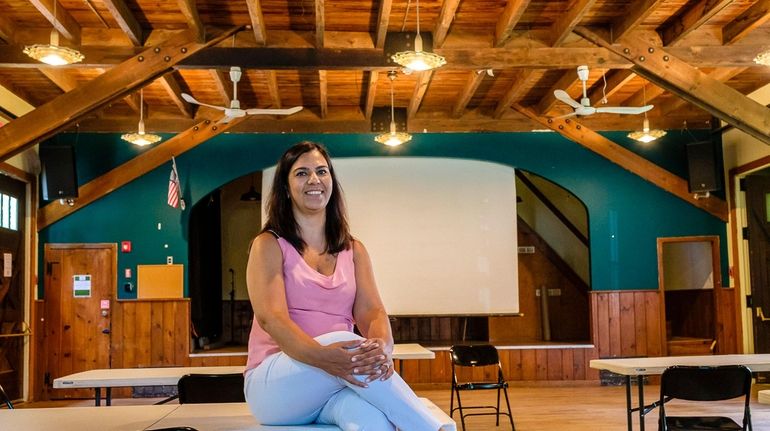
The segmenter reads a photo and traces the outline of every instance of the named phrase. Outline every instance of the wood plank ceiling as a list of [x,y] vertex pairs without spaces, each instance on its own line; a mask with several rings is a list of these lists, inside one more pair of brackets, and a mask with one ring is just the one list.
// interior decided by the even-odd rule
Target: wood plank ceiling
[[[61,113],[62,119],[48,120],[46,130],[22,138],[14,120],[0,129],[0,158],[18,152],[49,134],[79,126],[81,131],[135,132],[139,114],[138,90],[143,87],[147,130],[161,132],[181,132],[206,119],[216,118],[217,112],[186,103],[179,94],[186,91],[202,102],[218,105],[229,104],[232,88],[227,72],[232,64],[245,68],[238,92],[242,107],[288,107],[302,104],[306,109],[288,118],[251,116],[231,129],[238,132],[263,131],[369,132],[372,108],[390,106],[390,83],[384,71],[395,69],[383,53],[388,32],[414,32],[417,24],[413,0],[57,0],[0,0],[0,85],[37,109],[39,120]],[[555,89],[564,88],[577,99],[582,91],[575,69],[580,64],[590,65],[589,97],[596,107],[604,96],[611,106],[656,105],[648,114],[654,128],[707,128],[712,115],[734,122],[769,143],[769,111],[743,96],[770,82],[770,68],[753,63],[754,55],[770,47],[770,0],[583,0],[561,1],[529,0],[421,0],[420,5],[420,30],[432,33],[434,49],[447,58],[447,65],[432,72],[399,74],[394,83],[396,107],[407,108],[410,131],[527,131],[544,127],[533,115],[549,119],[571,110],[552,96]],[[62,43],[79,49],[87,56],[82,63],[63,67],[44,66],[21,53],[25,45],[48,42],[52,26],[60,31]],[[632,130],[641,127],[641,116],[599,114],[577,120],[591,130]],[[156,67],[129,63],[148,48],[173,46],[188,46],[191,52]],[[109,77],[114,70],[124,70],[122,80]],[[105,93],[98,101],[90,101],[94,91]],[[18,143],[5,148],[5,141],[18,138]],[[750,119],[734,118],[748,111]],[[649,49],[648,61],[638,59]]]

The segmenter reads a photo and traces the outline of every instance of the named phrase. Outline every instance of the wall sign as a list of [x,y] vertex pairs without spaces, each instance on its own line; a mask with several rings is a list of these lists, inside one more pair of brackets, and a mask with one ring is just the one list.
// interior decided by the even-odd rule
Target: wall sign
[[89,273],[85,275],[73,275],[73,298],[91,298],[91,277]]

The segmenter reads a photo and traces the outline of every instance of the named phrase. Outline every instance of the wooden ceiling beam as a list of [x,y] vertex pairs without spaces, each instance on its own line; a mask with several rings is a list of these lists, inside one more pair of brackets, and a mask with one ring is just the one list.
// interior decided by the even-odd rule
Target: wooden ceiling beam
[[282,108],[282,103],[279,89],[277,79],[277,75],[276,71],[270,70],[264,71],[266,78],[266,85],[267,85],[271,100],[271,108],[275,108],[278,109]]
[[517,72],[516,76],[512,80],[513,82],[501,100],[497,104],[494,114],[494,119],[501,119],[505,113],[509,111],[511,106],[514,102],[518,101],[531,84],[530,80],[533,79],[534,73],[529,70],[522,70]]
[[[176,65],[178,69],[197,69],[228,68],[233,65],[254,69],[271,70],[290,69],[319,70],[392,70],[392,65],[383,57],[382,50],[368,49],[259,48],[217,48],[207,49]],[[559,69],[574,68],[583,64],[593,68],[626,69],[632,66],[631,62],[604,48],[590,47],[536,47],[465,49],[439,48],[434,51],[447,59],[447,64],[442,69],[466,70],[493,69]],[[704,68],[725,67],[756,67],[753,60],[757,53],[765,50],[768,46],[755,44],[747,45],[740,44],[731,46],[695,46],[665,49],[694,67]],[[65,66],[61,68],[85,69],[98,67],[110,68],[140,53],[143,49],[128,47],[82,46],[78,48],[86,57],[83,62]],[[41,64],[23,54],[23,45],[0,45],[0,68],[39,68]]]
[[202,43],[206,40],[206,35],[205,28],[200,18],[195,0],[176,0],[180,11],[184,16],[188,26],[194,33],[197,42]]
[[494,46],[500,48],[511,38],[514,29],[530,2],[530,0],[508,0],[502,14],[499,17],[495,27],[495,39]]
[[365,120],[370,121],[376,97],[377,85],[379,74],[377,71],[371,71],[367,73],[369,74],[365,104],[364,110]]
[[172,101],[183,115],[188,118],[194,118],[195,112],[193,105],[184,100],[181,95],[182,91],[178,81],[174,75],[173,70],[160,77],[159,81]]
[[563,42],[594,4],[597,0],[577,0],[569,6],[567,11],[560,14],[555,22],[551,25],[549,33],[551,35],[550,46],[559,46]]
[[261,7],[261,0],[246,0],[248,10],[251,24],[256,44],[259,46],[263,46],[267,44],[266,28]]
[[38,210],[37,217],[37,227],[38,231],[98,200],[134,180],[170,161],[172,156],[177,156],[218,135],[231,129],[240,123],[244,118],[236,118],[227,123],[219,123],[215,121],[205,120],[153,148],[146,151],[123,164],[79,187],[78,196],[73,206],[61,205],[55,202],[46,205]]
[[54,67],[40,67],[39,71],[44,75],[58,87],[65,92],[71,91],[78,86],[77,82],[67,70]]
[[[629,69],[623,69],[621,70],[611,70],[607,72],[602,80],[597,81],[594,88],[588,92],[588,97],[594,107],[605,97],[609,98],[620,90],[626,84],[632,80],[636,75]],[[606,80],[606,89],[604,88],[604,78]]]
[[[746,68],[724,68],[722,69],[716,69],[709,73],[708,76],[720,82],[724,82],[728,81],[746,70]],[[670,113],[675,112],[684,107],[688,102],[685,100],[680,98],[666,106],[664,110],[665,113]]]
[[140,24],[138,22],[133,14],[126,4],[124,0],[103,0],[103,3],[122,30],[134,46],[141,47],[144,42],[144,34]]
[[770,19],[770,0],[759,0],[735,19],[723,27],[722,32],[722,41],[725,46],[736,42],[744,37],[753,30],[766,22]]
[[[569,92],[575,84],[580,83],[580,81],[575,70],[567,70],[553,86],[547,90],[535,109],[536,112],[540,115],[546,115],[556,106],[557,100],[554,95],[554,91],[560,89]],[[582,85],[581,90],[580,97],[577,97],[578,101],[582,95]],[[573,94],[569,94],[574,98]]]
[[86,84],[64,94],[13,121],[0,129],[0,162],[36,144],[41,140],[53,134],[82,117],[139,88],[156,77],[168,72],[176,63],[202,49],[220,42],[238,29],[233,28],[218,35],[205,43],[192,42],[190,33],[182,34],[150,49],[95,78]]
[[606,138],[583,125],[571,119],[550,119],[537,115],[534,111],[514,104],[514,109],[541,125],[558,133],[566,138],[579,144],[647,181],[691,204],[726,222],[728,215],[728,209],[725,201],[713,196],[702,199],[696,199],[693,194],[688,191],[688,184],[686,180],[667,171],[659,166]]
[[56,3],[56,15],[54,18],[54,2],[58,2],[58,0],[29,0],[33,5],[52,25],[63,37],[75,44],[80,44],[80,39],[81,27],[69,13],[60,3]]
[[324,48],[325,24],[325,11],[324,0],[315,0],[315,48]]
[[682,41],[688,34],[697,29],[732,2],[732,0],[699,0],[696,4],[683,8],[684,12],[678,15],[664,26],[658,30],[664,46],[668,46],[676,44]]
[[230,106],[232,98],[232,84],[229,79],[224,72],[218,69],[210,69],[209,72],[211,77],[214,82],[215,87],[220,96],[224,102],[225,106]]
[[385,40],[387,32],[392,4],[392,0],[380,0],[376,30],[373,42],[375,48],[380,49],[384,47]]
[[755,101],[693,67],[660,47],[650,45],[645,40],[633,37],[626,37],[622,45],[613,45],[588,29],[581,27],[575,30],[583,37],[624,56],[635,64],[633,68],[634,72],[646,78],[662,88],[683,98],[693,104],[765,143],[770,145],[770,110]]
[[443,0],[442,7],[437,22],[432,35],[433,37],[433,47],[438,48],[442,47],[446,39],[450,27],[453,21],[457,7],[459,6],[460,0]]
[[142,101],[138,92],[134,92],[125,96],[123,100],[135,113],[139,114],[143,108],[144,112],[148,112],[148,107],[147,103]]
[[14,24],[4,15],[0,15],[0,39],[3,43],[7,44],[11,44],[15,42],[15,38],[16,28]]
[[319,98],[320,114],[322,119],[327,117],[328,113],[328,105],[327,82],[327,72],[324,70],[318,70],[319,84]]
[[611,25],[611,31],[615,41],[623,37],[643,23],[646,18],[660,6],[664,0],[637,0],[630,3],[629,9],[619,18],[613,21]]
[[414,118],[418,111],[425,95],[433,75],[434,70],[426,70],[418,73],[417,81],[415,85],[412,97],[411,97],[409,105],[407,109],[407,118],[410,119]]
[[651,101],[665,93],[665,89],[651,82],[645,82],[642,88],[622,102],[623,106],[643,106],[651,103]]
[[456,101],[452,109],[452,118],[460,118],[465,110],[468,104],[477,90],[486,75],[486,71],[482,70],[480,71],[472,71],[468,72],[468,78],[464,87],[459,97]]
[[6,78],[0,77],[0,86],[1,86],[18,98],[29,105],[35,107],[40,104],[29,94],[23,89],[19,88]]

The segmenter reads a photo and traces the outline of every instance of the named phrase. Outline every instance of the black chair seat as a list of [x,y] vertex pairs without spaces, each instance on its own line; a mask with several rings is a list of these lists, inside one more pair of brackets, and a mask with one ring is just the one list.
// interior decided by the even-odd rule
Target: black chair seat
[[[504,378],[497,350],[493,345],[454,345],[450,350],[450,355],[452,370],[452,381],[450,405],[450,416],[454,415],[454,410],[459,410],[463,430],[467,429],[465,423],[465,416],[488,415],[496,415],[496,425],[499,425],[500,415],[508,416],[512,430],[515,430],[507,390],[508,385]],[[497,389],[497,404],[493,406],[462,406],[460,392],[466,390],[493,390]],[[497,381],[459,381],[457,367],[496,367]],[[500,395],[501,391],[505,396],[507,412],[501,412],[500,405]],[[466,409],[491,409],[492,411],[477,413],[465,413]],[[454,407],[455,394],[457,398],[457,407]]]
[[244,387],[244,376],[240,373],[235,374],[188,374],[181,377],[178,383],[179,404],[196,403],[214,403],[245,402]]
[[739,431],[744,429],[732,419],[725,417],[666,417],[667,426],[669,431],[685,431],[706,430],[729,431]]
[[467,383],[461,383],[457,385],[457,389],[463,390],[486,389],[490,389],[507,388],[508,384],[505,382],[501,383],[493,382],[471,382]]

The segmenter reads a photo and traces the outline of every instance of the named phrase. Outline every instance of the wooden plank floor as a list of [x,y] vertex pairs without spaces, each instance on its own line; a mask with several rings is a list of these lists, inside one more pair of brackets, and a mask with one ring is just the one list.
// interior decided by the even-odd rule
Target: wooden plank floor
[[[597,384],[593,385],[569,386],[520,386],[508,388],[517,431],[555,430],[564,431],[620,431],[626,429],[625,403],[625,387],[602,387]],[[707,415],[723,415],[739,419],[742,411],[741,402],[736,400],[722,403],[687,403],[679,401],[677,405],[667,403],[667,411],[674,414],[684,411]],[[755,385],[751,406],[754,430],[770,430],[770,405],[757,404],[756,390],[770,388],[766,385]],[[501,425],[496,428],[494,416],[477,416],[466,419],[466,426],[468,431],[501,430],[511,429],[509,423],[501,417]],[[418,389],[416,394],[428,398],[445,411],[449,411],[450,391],[446,389]],[[487,391],[463,392],[464,405],[495,403],[495,393]],[[70,400],[27,403],[17,407],[35,407],[86,406],[93,405],[93,400]],[[113,405],[140,404],[151,404],[157,399],[113,399]],[[658,411],[654,411],[646,416],[645,424],[647,430],[657,430]],[[650,401],[657,397],[659,386],[645,385],[645,400]],[[634,420],[634,430],[638,430],[638,414]],[[456,412],[455,419],[458,423],[458,430],[461,430],[459,416]]]

